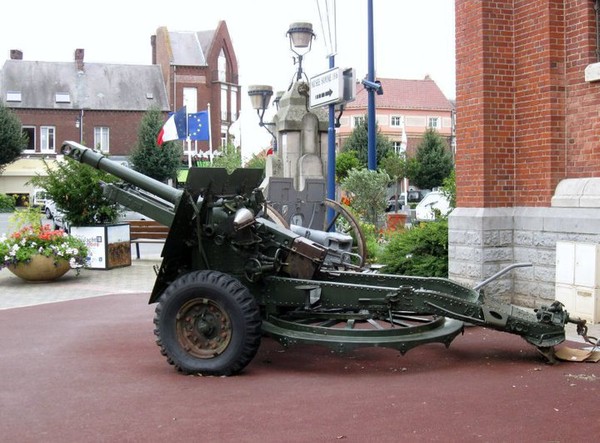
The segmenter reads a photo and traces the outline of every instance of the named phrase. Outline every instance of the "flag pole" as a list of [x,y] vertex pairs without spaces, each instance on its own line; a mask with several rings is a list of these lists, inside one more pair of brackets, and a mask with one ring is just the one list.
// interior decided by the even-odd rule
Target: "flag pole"
[[208,129],[208,133],[209,153],[210,162],[212,165],[213,161],[213,151],[212,146],[211,125],[211,120],[210,103],[208,103],[207,106],[207,111]]
[[188,168],[192,168],[192,162],[191,145],[191,141],[189,133],[189,118],[187,109],[187,105],[186,107],[186,142],[188,154]]

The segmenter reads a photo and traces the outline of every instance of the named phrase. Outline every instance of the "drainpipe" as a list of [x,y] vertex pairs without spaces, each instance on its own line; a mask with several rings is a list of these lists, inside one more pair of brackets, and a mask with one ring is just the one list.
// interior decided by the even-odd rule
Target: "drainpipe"
[[83,131],[84,123],[83,119],[84,115],[84,110],[82,109],[80,109],[80,114],[79,119],[80,123],[79,128],[79,136],[80,144],[83,144]]

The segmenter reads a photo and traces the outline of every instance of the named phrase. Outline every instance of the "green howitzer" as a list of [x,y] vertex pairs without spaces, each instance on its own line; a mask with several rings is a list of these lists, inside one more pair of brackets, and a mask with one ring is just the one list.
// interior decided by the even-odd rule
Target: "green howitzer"
[[285,346],[301,343],[326,345],[339,352],[368,346],[388,347],[399,350],[403,354],[415,346],[437,342],[448,346],[463,330],[465,322],[519,335],[539,350],[547,359],[552,360],[554,346],[564,341],[566,322],[576,323],[579,329],[585,328],[585,320],[571,319],[559,302],[531,311],[485,296],[482,287],[503,273],[521,264],[511,266],[471,289],[448,279],[393,275],[374,272],[353,262],[353,256],[338,248],[340,234],[327,230],[315,236],[318,242],[292,231],[281,216],[268,205],[259,186],[262,178],[262,170],[239,169],[230,175],[222,168],[190,168],[184,189],[176,189],[123,166],[75,142],[66,141],[61,150],[66,156],[107,172],[123,180],[122,184],[105,184],[104,191],[108,198],[171,227],[162,252],[162,261],[149,302],[157,304],[154,320],[157,343],[168,362],[186,374],[229,375],[240,372],[255,356],[263,335],[271,336]]

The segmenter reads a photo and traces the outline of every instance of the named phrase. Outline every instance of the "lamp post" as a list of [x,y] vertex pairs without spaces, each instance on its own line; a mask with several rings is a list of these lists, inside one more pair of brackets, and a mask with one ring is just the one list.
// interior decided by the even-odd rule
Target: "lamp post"
[[273,131],[269,130],[269,126],[274,126],[274,123],[268,123],[264,122],[264,114],[269,105],[273,92],[272,87],[267,85],[253,85],[248,87],[248,94],[250,98],[253,109],[255,109],[259,118],[259,126],[264,127],[274,140],[273,151],[277,152],[277,139]]
[[[302,62],[304,56],[311,50],[312,42],[315,35],[312,29],[312,24],[305,22],[297,22],[291,24],[286,34],[289,39],[291,51],[298,57],[294,57],[294,64],[298,63],[298,69],[295,74],[296,81],[301,80],[303,75]],[[253,85],[248,87],[248,94],[250,98],[253,109],[255,109],[259,118],[259,126],[264,127],[273,138],[274,142],[272,151],[277,152],[277,137],[269,127],[276,124],[264,122],[264,114],[269,105],[273,92],[273,87],[266,85]],[[278,110],[279,108],[279,101],[283,92],[278,92],[274,102]],[[288,91],[294,83],[293,79]]]
[[[310,52],[312,45],[312,41],[315,35],[312,29],[312,24],[307,22],[297,22],[291,24],[286,34],[289,38],[290,46],[291,51],[298,57],[297,59],[298,69],[296,75],[296,81],[301,80],[303,72],[302,65],[303,56]],[[293,59],[296,65],[296,58]]]

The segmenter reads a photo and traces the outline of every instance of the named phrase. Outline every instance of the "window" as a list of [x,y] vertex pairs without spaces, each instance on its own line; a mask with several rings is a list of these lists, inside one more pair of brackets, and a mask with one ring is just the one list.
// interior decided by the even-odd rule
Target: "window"
[[183,87],[183,103],[186,107],[187,113],[194,113],[198,112],[198,108],[197,97],[198,97],[197,88],[191,87]]
[[223,49],[222,48],[217,59],[218,81],[221,82],[226,82],[227,62]]
[[406,147],[399,141],[393,141],[392,143],[395,153],[399,155],[404,155],[406,151]]
[[231,109],[230,107],[231,120],[232,122],[236,121],[238,117],[237,112],[238,87],[232,87],[231,90]]
[[228,89],[226,85],[222,85],[221,88],[221,95],[220,99],[221,103],[220,102],[221,110],[221,120],[226,121],[228,120]]
[[365,117],[363,116],[354,116],[353,119],[353,126],[356,127],[360,125],[365,123]]
[[48,152],[55,153],[55,127],[51,126],[42,126],[40,129],[41,136],[40,145],[40,152],[50,153]]
[[428,128],[438,129],[441,128],[441,122],[439,117],[429,117],[428,120]]
[[109,152],[110,145],[109,142],[109,127],[94,127],[94,148],[102,152]]
[[403,120],[404,120],[402,116],[391,116],[390,125],[392,127],[402,127],[403,125]]
[[55,99],[56,103],[70,103],[70,94],[67,92],[57,92],[55,95]]
[[8,91],[6,94],[6,101],[9,102],[21,102],[22,100],[22,96],[20,91]]
[[35,152],[36,141],[35,137],[36,133],[36,128],[32,126],[23,126],[22,129],[23,134],[28,138],[28,143],[26,149],[25,147],[25,152]]

